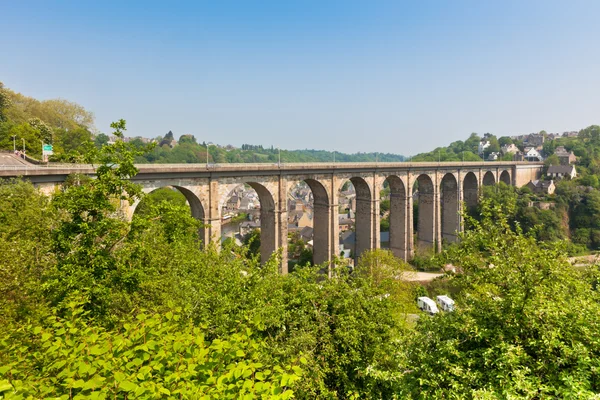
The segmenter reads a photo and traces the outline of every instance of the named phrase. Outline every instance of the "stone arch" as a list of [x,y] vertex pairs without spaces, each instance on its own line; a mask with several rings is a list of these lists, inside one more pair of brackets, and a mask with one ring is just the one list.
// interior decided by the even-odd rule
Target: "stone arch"
[[482,183],[483,185],[484,186],[492,186],[496,184],[496,180],[493,172],[492,171],[488,171],[484,174],[483,179]]
[[[205,210],[199,197],[191,190],[183,186],[175,185],[166,185],[168,186],[148,187],[143,188],[144,193],[148,194],[162,188],[168,188],[170,187],[175,189],[184,195],[190,208],[192,216],[205,224],[206,219]],[[201,228],[199,231],[199,239],[203,244],[207,244],[207,232],[205,228]],[[141,201],[136,201],[131,207],[131,216],[128,218],[131,219]]]
[[417,189],[413,195],[418,203],[417,231],[417,249],[430,249],[435,247],[435,205],[434,186],[433,181],[429,175],[425,174],[422,174],[417,177],[416,182]]
[[468,172],[465,176],[463,180],[463,197],[467,208],[472,208],[477,206],[478,202],[478,189],[478,181],[476,175],[472,172]]
[[326,189],[322,183],[315,179],[310,178],[304,180],[311,189],[313,196],[313,264],[321,264],[329,261],[331,256],[331,245],[330,241],[331,217],[330,200]]
[[356,237],[354,258],[356,262],[364,251],[371,249],[373,236],[372,228],[373,222],[373,206],[371,190],[368,184],[363,178],[357,177],[352,177],[350,179],[356,191],[356,218],[355,229]]
[[[253,229],[255,223],[260,220],[260,206],[256,208],[257,203],[259,202],[258,195],[253,188],[249,189],[250,185],[243,183],[233,184],[223,185],[225,194],[219,198],[218,207],[221,223],[220,236],[220,240],[223,241],[227,238],[234,238],[236,233],[247,234],[249,230]],[[247,220],[240,221],[237,217],[242,213],[247,215]],[[232,219],[237,222],[231,223]]]
[[500,175],[500,182],[502,182],[506,184],[507,185],[511,185],[511,179],[510,174],[507,170],[503,170],[501,174]]
[[261,263],[265,263],[277,249],[277,236],[276,211],[274,197],[268,189],[260,183],[254,182],[247,182],[247,184],[255,190],[259,198],[260,206],[260,224],[261,228],[260,233],[260,242]]
[[407,243],[408,239],[407,234],[407,196],[405,184],[399,176],[391,175],[386,178],[390,188],[390,210],[389,219],[390,223],[389,232],[389,244],[390,250],[395,256],[407,260]]
[[370,186],[364,178],[353,176],[346,179],[342,179],[338,190],[341,191],[345,182],[350,181],[355,191],[355,206],[354,237],[354,244],[353,257],[355,264],[363,252],[372,248],[373,238],[373,209],[372,192]]
[[458,183],[456,178],[452,173],[448,173],[443,176],[440,185],[440,196],[441,218],[441,226],[442,240],[445,242],[452,243],[458,241],[457,233],[460,229],[459,202]]

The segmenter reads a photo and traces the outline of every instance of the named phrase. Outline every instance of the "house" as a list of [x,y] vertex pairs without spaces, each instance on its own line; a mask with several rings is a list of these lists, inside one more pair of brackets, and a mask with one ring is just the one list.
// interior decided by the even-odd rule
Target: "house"
[[537,149],[533,147],[526,147],[524,151],[524,152],[523,156],[526,161],[543,161],[543,157]]
[[346,232],[341,233],[339,243],[341,247],[342,245],[344,249],[348,249],[353,254],[354,254],[355,248],[355,242],[356,236],[355,232],[351,231],[346,231]]
[[534,193],[539,194],[553,194],[555,190],[555,185],[553,180],[549,181],[546,181],[537,180],[533,181],[530,181],[526,186],[534,192]]
[[304,242],[308,242],[312,240],[313,238],[313,228],[311,227],[306,226],[299,231],[300,235],[300,236]]
[[301,229],[295,224],[288,224],[288,233],[292,233],[297,232]]
[[503,146],[502,145],[501,152],[504,155],[510,153],[510,154],[514,154],[518,152],[519,150],[517,146],[515,144],[511,143],[512,144],[507,144]]
[[250,221],[245,221],[241,223],[240,222],[239,231],[240,236],[244,236],[256,229],[260,229],[260,222]]
[[346,216],[347,215],[342,215],[340,216],[339,217],[339,230],[341,231],[345,231],[349,230],[353,227],[354,223],[354,221]]
[[235,195],[231,196],[227,202],[225,207],[226,211],[234,211],[239,209],[240,207],[240,200],[239,196]]
[[556,166],[549,166],[547,172],[546,176],[558,179],[568,177],[572,179],[577,176],[576,170],[574,165],[560,165]]
[[239,209],[242,210],[249,210],[257,208],[254,202],[251,198],[247,197],[243,198],[240,201]]
[[536,147],[541,146],[544,144],[545,138],[543,134],[535,133],[531,133],[525,140],[527,146]]
[[571,131],[569,132],[565,132],[561,135],[564,137],[578,137],[578,132],[576,131]]
[[479,142],[478,149],[478,154],[480,155],[484,153],[487,148],[491,145],[491,142],[487,140],[483,140]]
[[297,220],[296,222],[299,228],[310,227],[314,226],[313,225],[313,221],[312,214],[305,212],[303,212]]
[[555,149],[555,154],[559,159],[561,165],[568,165],[573,163],[576,162],[577,158],[572,151],[570,152],[565,149],[564,146],[560,146]]
[[490,161],[495,161],[499,159],[500,153],[498,152],[492,152],[488,155],[487,160]]
[[303,215],[304,213],[304,211],[299,211],[293,210],[288,212],[288,223],[292,223],[298,226],[298,222]]
[[304,202],[300,199],[295,198],[288,200],[288,210],[291,211],[302,211],[304,208]]

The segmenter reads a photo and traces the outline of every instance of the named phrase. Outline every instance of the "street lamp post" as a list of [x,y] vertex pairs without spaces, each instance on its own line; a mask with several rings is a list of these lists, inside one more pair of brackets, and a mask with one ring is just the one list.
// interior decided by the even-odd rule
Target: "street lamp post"
[[14,135],[12,136],[13,140],[13,152],[16,153],[16,135]]
[[24,157],[26,153],[25,146],[25,140],[26,139],[22,138],[23,148],[23,153]]
[[210,167],[209,166],[209,146],[213,144],[212,142],[208,142],[207,144],[206,142],[206,168]]

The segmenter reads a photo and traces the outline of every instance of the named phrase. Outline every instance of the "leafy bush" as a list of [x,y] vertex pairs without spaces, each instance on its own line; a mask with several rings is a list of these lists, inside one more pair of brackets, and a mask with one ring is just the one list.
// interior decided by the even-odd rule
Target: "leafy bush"
[[179,323],[179,315],[168,312],[164,315],[140,313],[131,321],[123,321],[120,331],[111,331],[89,324],[80,303],[70,302],[66,319],[51,315],[41,324],[30,324],[18,327],[12,326],[2,330],[3,338],[0,342],[0,398],[12,399],[43,398],[103,399],[112,398],[165,398],[224,399],[255,398],[288,399],[295,395],[289,387],[301,377],[302,369],[296,365],[281,366],[263,364],[265,343],[255,339],[251,329],[240,326],[238,331],[225,338],[206,342],[203,328]]

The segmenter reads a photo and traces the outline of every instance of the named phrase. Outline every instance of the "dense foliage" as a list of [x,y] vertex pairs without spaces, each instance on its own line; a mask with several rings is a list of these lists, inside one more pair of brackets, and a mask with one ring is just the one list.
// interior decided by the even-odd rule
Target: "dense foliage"
[[[337,268],[329,280],[320,272],[322,266],[300,268],[286,276],[279,275],[277,256],[263,265],[237,248],[200,248],[197,239],[198,224],[183,205],[162,201],[150,205],[129,224],[119,212],[119,203],[143,198],[141,190],[127,179],[137,172],[132,164],[136,149],[121,141],[87,153],[88,161],[98,163],[96,180],[73,176],[50,200],[23,181],[4,181],[0,184],[1,204],[0,247],[2,251],[0,337],[5,338],[0,345],[0,389],[5,397],[23,398],[67,395],[82,398],[110,398],[171,396],[223,398],[237,398],[245,393],[271,398],[272,393],[303,398],[389,397],[390,385],[382,385],[363,372],[373,363],[389,365],[393,339],[406,329],[404,311],[412,309],[411,286],[395,279],[407,266],[402,262],[380,274],[367,258],[354,273]],[[402,287],[404,295],[387,296],[395,286]],[[125,127],[123,121],[112,125],[119,136]],[[177,308],[179,318],[169,316]]]
[[409,350],[401,354],[402,372],[395,376],[402,398],[556,398],[564,399],[597,398],[600,388],[600,332],[599,327],[600,299],[595,286],[598,270],[580,272],[568,264],[563,244],[546,245],[512,227],[504,211],[515,207],[515,203],[500,204],[483,199],[481,221],[471,220],[472,229],[462,236],[462,241],[442,256],[443,260],[460,266],[461,272],[450,279],[462,289],[456,298],[458,306],[455,312],[419,320],[418,326],[405,345]]
[[[148,152],[139,143],[107,142],[100,146],[80,146],[78,158],[98,166],[95,180],[74,175],[50,199],[22,180],[0,180],[0,398],[219,398],[389,399],[470,398],[598,398],[600,390],[599,268],[574,269],[567,261],[568,238],[582,246],[595,247],[600,244],[600,202],[594,181],[596,148],[600,130],[591,127],[564,146],[585,144],[579,152],[583,173],[579,180],[561,182],[554,197],[542,198],[525,189],[515,189],[500,185],[486,189],[474,216],[465,216],[468,228],[459,242],[437,257],[437,262],[454,264],[459,272],[445,276],[437,288],[452,287],[457,310],[430,317],[415,310],[414,299],[426,291],[407,280],[411,268],[382,249],[365,253],[353,270],[338,266],[326,275],[327,266],[298,266],[288,275],[279,275],[277,253],[262,266],[257,255],[260,242],[251,238],[242,248],[226,242],[220,251],[213,244],[201,249],[196,236],[200,226],[181,197],[165,190],[156,198],[147,197],[128,179],[137,173],[134,161]],[[40,104],[28,102],[0,89],[0,129],[33,129],[37,138],[56,134],[59,122],[37,121]],[[120,212],[120,203],[141,200],[140,210],[131,223]],[[552,209],[535,209],[528,203],[545,200],[556,203]],[[115,136],[124,136],[124,120],[113,124]],[[307,252],[299,244],[292,247],[299,260]],[[196,141],[189,136],[175,148]],[[13,107],[20,107],[23,116],[17,118]],[[245,151],[269,151],[249,146]],[[390,206],[382,201],[382,214]]]

